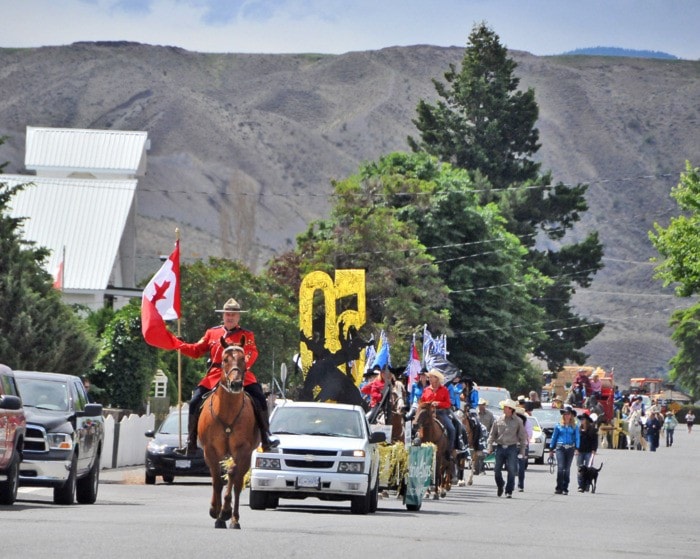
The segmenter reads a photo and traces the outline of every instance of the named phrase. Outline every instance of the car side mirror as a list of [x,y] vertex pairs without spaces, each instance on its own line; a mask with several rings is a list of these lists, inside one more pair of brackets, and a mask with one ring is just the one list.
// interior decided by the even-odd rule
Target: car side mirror
[[386,434],[382,431],[377,431],[370,434],[369,441],[371,443],[379,443],[386,442]]
[[144,433],[146,437],[150,438],[154,438],[155,436],[155,431],[153,430],[148,430]]
[[0,398],[0,409],[13,410],[18,410],[22,409],[22,402],[20,398],[16,396],[12,395],[2,395]]
[[103,408],[102,404],[92,403],[87,403],[85,408],[80,415],[87,417],[92,417],[101,416],[103,412]]

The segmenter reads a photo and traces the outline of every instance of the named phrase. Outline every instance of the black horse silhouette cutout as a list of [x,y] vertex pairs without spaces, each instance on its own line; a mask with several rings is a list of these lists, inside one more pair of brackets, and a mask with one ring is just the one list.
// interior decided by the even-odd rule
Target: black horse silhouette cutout
[[[308,371],[299,397],[299,401],[325,401],[349,404],[360,405],[367,410],[367,405],[360,392],[347,366],[348,363],[358,359],[362,350],[368,346],[374,343],[373,339],[367,340],[362,339],[354,326],[349,327],[346,336],[344,330],[344,324],[342,321],[339,325],[339,340],[341,347],[337,352],[333,353],[326,348],[321,337],[315,334],[310,338],[300,331],[300,339],[314,355],[315,359]],[[338,367],[344,364],[347,372],[342,372]]]

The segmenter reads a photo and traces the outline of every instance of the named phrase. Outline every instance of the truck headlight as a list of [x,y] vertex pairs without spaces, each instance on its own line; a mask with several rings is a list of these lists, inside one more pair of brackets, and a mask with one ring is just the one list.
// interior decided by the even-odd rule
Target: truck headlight
[[340,461],[338,467],[338,472],[343,473],[362,473],[363,467],[363,462],[348,462]]
[[281,470],[281,462],[279,458],[256,457],[255,467],[257,468],[269,470]]
[[46,437],[49,449],[54,450],[71,450],[73,447],[71,434],[61,433],[47,433]]

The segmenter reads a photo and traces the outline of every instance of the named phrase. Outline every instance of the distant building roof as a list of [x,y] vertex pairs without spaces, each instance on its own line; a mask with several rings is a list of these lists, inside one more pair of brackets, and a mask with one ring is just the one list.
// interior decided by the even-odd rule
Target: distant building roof
[[[120,287],[134,287],[133,221],[135,212],[134,202],[137,183],[137,179],[108,180],[59,178],[18,175],[0,175],[0,182],[13,186],[19,184],[32,183],[10,200],[10,215],[15,218],[26,217],[23,228],[23,238],[53,251],[45,266],[46,271],[53,275],[61,262],[64,246],[66,250],[63,274],[63,285],[65,290],[103,290],[112,283]],[[128,220],[132,220],[131,227],[126,227]],[[124,235],[133,236],[124,242]]]
[[26,138],[25,168],[36,172],[37,176],[51,176],[85,178],[131,178],[144,175],[146,171],[146,152],[150,146],[146,131],[98,130],[82,129],[43,128],[27,126]]

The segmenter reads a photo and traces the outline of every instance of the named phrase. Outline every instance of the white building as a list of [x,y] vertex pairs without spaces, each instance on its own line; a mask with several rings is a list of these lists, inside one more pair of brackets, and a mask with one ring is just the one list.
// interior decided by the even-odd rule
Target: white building
[[51,250],[51,256],[43,265],[55,278],[62,267],[62,289],[65,303],[78,303],[96,310],[107,304],[117,309],[127,303],[129,298],[141,295],[135,288],[135,225],[137,180],[146,173],[146,153],[150,146],[146,132],[136,131],[62,129],[27,127],[26,141],[25,168],[36,175],[0,175],[0,183],[27,185],[10,202],[10,216],[16,218],[24,216],[23,237]]

